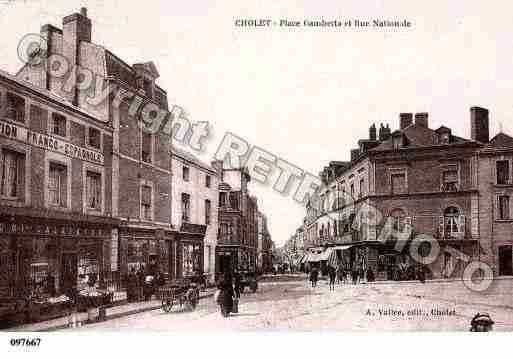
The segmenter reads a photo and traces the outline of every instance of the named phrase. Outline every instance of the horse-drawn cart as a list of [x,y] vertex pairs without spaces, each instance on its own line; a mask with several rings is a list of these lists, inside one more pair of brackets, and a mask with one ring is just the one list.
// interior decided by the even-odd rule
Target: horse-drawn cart
[[199,289],[197,285],[187,280],[176,281],[176,280],[165,284],[159,288],[159,294],[162,304],[162,309],[166,312],[170,312],[172,308],[175,304],[181,307],[186,306],[187,309],[194,310],[199,302]]

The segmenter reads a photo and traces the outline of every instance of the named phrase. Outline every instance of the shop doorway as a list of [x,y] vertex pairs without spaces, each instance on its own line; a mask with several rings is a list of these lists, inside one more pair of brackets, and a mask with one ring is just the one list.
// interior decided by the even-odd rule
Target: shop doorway
[[232,258],[232,254],[220,254],[218,258],[219,258],[219,272],[224,274],[225,273],[231,273],[233,268]]
[[63,253],[62,256],[61,266],[60,289],[61,293],[67,294],[66,295],[71,298],[74,298],[76,285],[77,281],[77,254],[73,252],[71,253]]
[[508,245],[509,246],[500,246],[499,249],[499,275],[502,276],[509,276],[513,275],[513,253],[512,246]]

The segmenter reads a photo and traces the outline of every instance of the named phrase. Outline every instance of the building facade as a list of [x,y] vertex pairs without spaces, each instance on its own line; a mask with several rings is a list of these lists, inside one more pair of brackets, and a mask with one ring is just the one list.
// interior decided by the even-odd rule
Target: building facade
[[215,249],[217,244],[218,226],[218,200],[219,174],[216,169],[202,162],[187,152],[173,148],[172,155],[172,221],[179,230],[176,242],[182,257],[181,261],[182,267],[176,270],[179,276],[191,276],[203,272],[208,282],[213,282],[215,278]]
[[113,132],[108,123],[101,121],[69,102],[65,101],[46,90],[2,72],[0,76],[0,220],[0,295],[4,297],[19,297],[26,298],[31,294],[51,296],[66,294],[71,297],[78,277],[87,275],[103,282],[111,273],[111,248],[113,240],[117,239],[116,230],[119,223],[112,215],[111,175]]

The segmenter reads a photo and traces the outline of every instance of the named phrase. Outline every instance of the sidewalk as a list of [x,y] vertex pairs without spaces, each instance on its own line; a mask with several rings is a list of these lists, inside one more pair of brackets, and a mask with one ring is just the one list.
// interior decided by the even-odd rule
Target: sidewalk
[[[161,308],[161,300],[151,300],[142,302],[128,303],[111,307],[106,309],[106,320],[109,320],[121,317]],[[62,317],[47,321],[27,324],[7,329],[5,331],[21,332],[25,331],[29,332],[50,331],[67,328],[69,327],[69,317],[67,316]],[[200,292],[200,300],[205,298],[214,296],[215,288],[211,288]],[[89,314],[87,313],[77,313],[77,322],[85,323],[82,325],[87,325],[86,322]]]

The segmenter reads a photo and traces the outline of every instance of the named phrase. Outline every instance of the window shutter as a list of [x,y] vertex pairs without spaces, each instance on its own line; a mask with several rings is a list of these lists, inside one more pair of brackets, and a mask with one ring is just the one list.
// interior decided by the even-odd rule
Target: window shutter
[[465,233],[466,219],[465,215],[460,215],[458,219],[458,228],[459,232],[464,234]]
[[443,216],[439,216],[439,234],[440,238],[444,238],[444,218]]

